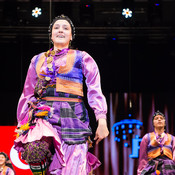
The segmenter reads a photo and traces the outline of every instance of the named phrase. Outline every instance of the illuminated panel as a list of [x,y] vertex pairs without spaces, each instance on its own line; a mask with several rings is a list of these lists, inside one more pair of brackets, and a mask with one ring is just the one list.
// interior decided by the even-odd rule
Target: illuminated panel
[[121,121],[114,124],[112,128],[112,131],[116,130],[115,129],[115,127],[119,128],[117,127],[121,125],[123,126],[125,124],[129,124],[127,125],[131,124],[135,124],[139,126],[140,125],[141,126],[144,124],[140,121],[135,119],[123,119],[125,120],[121,120]]
[[13,166],[17,175],[32,175],[31,171],[29,170],[29,166],[24,162],[26,161],[21,160],[20,156],[14,148],[13,150],[13,146],[15,138],[16,138],[15,135],[14,129],[15,131],[16,126],[0,126],[0,136],[1,140],[0,149],[1,152],[5,152],[11,160],[11,161],[13,164]]
[[143,124],[141,121],[134,119],[125,119],[115,123],[112,127],[112,132],[114,136],[116,132],[116,135],[114,139],[114,141],[120,142],[121,140],[122,139],[124,147],[130,147],[131,145],[132,150],[132,154],[129,155],[130,158],[138,158],[139,154],[140,145],[139,145],[142,139],[138,137],[140,136],[139,135],[135,135],[135,138],[132,138],[132,142],[130,146],[127,142],[128,138],[134,134],[133,128],[134,130],[134,125],[136,129],[140,129]]

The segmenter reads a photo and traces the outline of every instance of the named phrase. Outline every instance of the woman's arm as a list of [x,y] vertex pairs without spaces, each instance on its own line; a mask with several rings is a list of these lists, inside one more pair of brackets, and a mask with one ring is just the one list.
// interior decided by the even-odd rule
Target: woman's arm
[[98,67],[96,63],[92,57],[88,54],[85,52],[83,52],[83,56],[82,65],[83,73],[86,79],[85,81],[87,86],[87,94],[88,102],[90,106],[94,111],[96,118],[97,121],[98,119],[98,126],[96,131],[96,135],[94,139],[94,141],[95,139],[97,144],[104,138],[108,136],[109,132],[107,126],[106,117],[107,109],[107,105],[106,100],[102,92],[101,87],[100,75]]
[[17,110],[17,114],[18,126],[19,126],[21,121],[26,117],[27,117],[28,109],[29,109],[28,106],[28,102],[31,101],[33,102],[37,100],[36,99],[34,96],[34,90],[37,80],[37,76],[35,68],[35,60],[37,56],[35,56],[31,61],[27,74],[24,86],[23,91],[19,100]]
[[147,135],[149,134],[146,134],[142,139],[140,146],[139,157],[139,165],[137,171],[137,175],[140,175],[144,168],[147,164],[148,163],[147,148],[148,144],[148,140]]

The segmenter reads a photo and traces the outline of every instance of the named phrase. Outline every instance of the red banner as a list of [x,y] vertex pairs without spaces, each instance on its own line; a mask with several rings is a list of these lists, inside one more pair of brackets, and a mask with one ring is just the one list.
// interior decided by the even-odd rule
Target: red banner
[[21,155],[17,153],[17,152],[13,147],[15,138],[16,138],[14,130],[15,130],[16,126],[0,126],[0,136],[1,140],[0,147],[0,152],[5,152],[9,157],[12,163],[14,168],[17,175],[32,175],[31,171],[30,170],[28,165],[20,158],[21,156]]

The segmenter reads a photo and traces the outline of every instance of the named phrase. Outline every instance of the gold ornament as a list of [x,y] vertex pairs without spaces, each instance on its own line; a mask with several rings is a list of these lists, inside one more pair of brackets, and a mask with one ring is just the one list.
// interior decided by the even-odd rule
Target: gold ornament
[[48,57],[47,60],[47,64],[51,63],[53,61],[53,57]]
[[51,78],[46,76],[45,79],[45,80],[49,81]]
[[55,56],[53,55],[55,55],[55,51],[53,49],[51,52],[51,55]]
[[52,64],[50,63],[48,64],[47,65],[47,66],[49,69],[52,68]]

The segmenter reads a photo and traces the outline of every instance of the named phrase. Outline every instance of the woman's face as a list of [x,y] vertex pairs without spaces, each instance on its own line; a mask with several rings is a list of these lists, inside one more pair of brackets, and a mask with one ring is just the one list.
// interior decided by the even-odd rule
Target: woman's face
[[69,45],[70,40],[72,40],[72,34],[71,27],[68,21],[64,20],[57,20],[54,24],[52,29],[52,33],[51,38],[54,44],[54,46],[68,47]]
[[153,124],[154,128],[162,128],[163,127],[164,129],[165,125],[165,118],[162,116],[160,115],[156,115],[158,116],[155,116],[153,120]]
[[6,159],[4,155],[0,154],[0,166],[5,165]]

